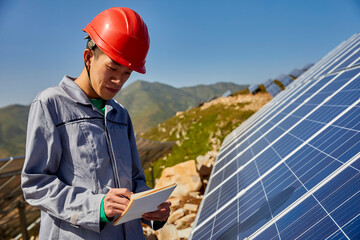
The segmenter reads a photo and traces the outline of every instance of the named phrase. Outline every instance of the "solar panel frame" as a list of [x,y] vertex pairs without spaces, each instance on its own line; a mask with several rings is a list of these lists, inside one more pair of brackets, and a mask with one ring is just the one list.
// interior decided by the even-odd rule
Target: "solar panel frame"
[[[336,200],[326,202],[330,195],[324,196],[328,192],[340,195],[337,191],[348,192],[352,184],[343,184],[344,188],[332,189],[334,181],[348,172],[353,172],[344,181],[350,176],[360,178],[360,130],[360,69],[355,63],[358,59],[351,61],[342,70],[332,71],[336,66],[340,66],[353,55],[344,53],[359,43],[360,36],[357,34],[341,44],[299,77],[298,84],[278,94],[273,100],[225,138],[214,166],[199,212],[201,214],[203,207],[209,211],[207,217],[196,218],[190,239],[230,239],[234,236],[239,239],[245,238],[254,239],[290,238],[297,237],[308,238],[322,236],[320,238],[359,237],[360,227],[352,226],[360,221],[360,188],[353,195],[345,197],[344,204],[331,207]],[[209,197],[214,201],[218,198],[217,205],[205,203]],[[246,201],[248,205],[244,210],[238,201]],[[352,209],[351,214],[341,214],[345,209]],[[284,202],[282,206],[277,206],[276,202],[282,199]],[[233,217],[236,209],[238,216],[235,223]],[[255,195],[261,200],[251,202]],[[228,189],[238,189],[230,194]],[[238,182],[236,188],[233,186],[236,179]],[[226,196],[219,196],[222,192]],[[354,208],[355,203],[359,207]]]

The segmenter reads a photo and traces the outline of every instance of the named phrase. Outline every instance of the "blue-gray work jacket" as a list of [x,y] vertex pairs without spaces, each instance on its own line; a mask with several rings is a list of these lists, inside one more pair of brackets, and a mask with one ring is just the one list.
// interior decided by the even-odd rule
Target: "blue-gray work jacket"
[[105,186],[127,188],[135,193],[148,189],[137,151],[133,128],[128,112],[114,100],[106,100],[106,107],[105,116],[91,104],[84,92],[71,78],[65,76],[58,86],[47,89],[39,94],[32,103],[29,115],[26,144],[26,157],[21,178],[21,184],[26,202],[41,209],[41,216],[40,239],[144,239],[140,218],[139,219],[114,227],[111,223],[100,224],[100,210],[101,200],[108,191]]

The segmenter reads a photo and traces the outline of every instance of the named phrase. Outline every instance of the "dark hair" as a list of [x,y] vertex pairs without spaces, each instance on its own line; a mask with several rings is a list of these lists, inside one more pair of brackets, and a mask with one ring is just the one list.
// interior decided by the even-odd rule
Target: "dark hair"
[[88,35],[85,39],[87,39],[87,41],[86,48],[92,50],[94,53],[95,58],[96,58],[100,55],[104,53],[101,50]]

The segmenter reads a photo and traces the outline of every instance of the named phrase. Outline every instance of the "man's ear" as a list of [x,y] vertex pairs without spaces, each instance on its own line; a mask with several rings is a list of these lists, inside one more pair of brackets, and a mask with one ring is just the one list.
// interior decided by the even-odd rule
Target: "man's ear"
[[94,55],[93,51],[89,49],[85,49],[84,52],[84,56],[83,54],[85,65],[88,67],[90,67],[91,63],[93,59]]

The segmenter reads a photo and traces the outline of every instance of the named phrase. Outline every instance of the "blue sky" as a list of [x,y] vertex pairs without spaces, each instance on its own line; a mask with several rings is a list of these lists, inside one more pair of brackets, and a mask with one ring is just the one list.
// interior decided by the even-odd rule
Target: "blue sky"
[[131,8],[138,12],[148,25],[151,41],[146,67],[148,71],[145,75],[134,73],[127,83],[140,79],[152,82],[161,82],[175,87],[192,86],[199,84],[209,84],[222,81],[246,84],[260,83],[269,78],[273,78],[282,73],[287,74],[295,68],[301,68],[307,64],[316,62],[343,41],[360,31],[360,2],[355,0],[228,0],[221,1],[206,0],[184,0],[180,1],[150,0],[103,1],[97,0],[56,1],[34,0],[0,0],[0,80],[1,86],[0,107],[12,104],[29,104],[38,92],[50,86],[57,85],[64,75],[78,76],[83,68],[82,56],[85,45],[83,29],[92,18],[101,11],[114,6],[123,6]]

